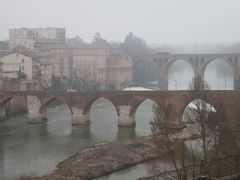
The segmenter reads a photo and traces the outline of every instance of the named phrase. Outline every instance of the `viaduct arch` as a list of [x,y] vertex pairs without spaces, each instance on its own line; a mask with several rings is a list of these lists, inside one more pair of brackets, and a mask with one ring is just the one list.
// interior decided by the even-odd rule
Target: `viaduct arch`
[[215,60],[222,60],[228,64],[231,68],[233,72],[234,90],[240,90],[240,54],[176,54],[162,53],[158,53],[154,56],[153,61],[157,64],[158,68],[158,80],[159,88],[162,90],[168,90],[168,72],[170,67],[172,63],[176,62],[178,60],[182,60],[188,63],[192,67],[194,74],[194,80],[195,82],[199,81],[200,82],[204,81],[204,73],[206,68],[209,63]]
[[192,82],[194,75],[193,67],[192,66],[188,61],[180,59],[176,59],[168,64],[166,69],[164,73],[168,74],[168,90],[188,90],[189,86],[189,82]]

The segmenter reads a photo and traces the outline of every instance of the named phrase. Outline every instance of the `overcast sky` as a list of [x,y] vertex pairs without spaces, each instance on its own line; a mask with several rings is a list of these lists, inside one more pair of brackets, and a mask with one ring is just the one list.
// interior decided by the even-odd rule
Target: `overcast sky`
[[26,27],[30,28],[37,27],[66,27],[67,37],[78,35],[86,41],[90,43],[95,32],[100,32],[103,37],[110,41],[123,41],[127,33],[131,32],[144,39],[150,44],[159,44],[168,43],[172,44],[191,43],[231,43],[240,41],[240,0],[0,0],[0,40],[8,39],[8,29]]

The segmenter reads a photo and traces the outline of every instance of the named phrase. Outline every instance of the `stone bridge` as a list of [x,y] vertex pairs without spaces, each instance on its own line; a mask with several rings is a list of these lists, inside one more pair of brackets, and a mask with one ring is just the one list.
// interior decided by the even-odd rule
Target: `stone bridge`
[[158,71],[158,78],[159,88],[162,90],[167,90],[168,88],[168,72],[171,65],[175,62],[179,60],[182,60],[188,63],[192,68],[194,75],[194,79],[195,81],[204,82],[204,73],[206,68],[209,63],[215,60],[221,60],[231,67],[233,74],[233,81],[234,85],[233,89],[236,90],[240,90],[240,54],[179,54],[161,53],[157,53],[153,58],[154,61],[157,65],[159,70]]
[[[92,104],[99,98],[104,98],[110,101],[115,108],[118,116],[118,126],[131,126],[135,125],[135,114],[137,109],[142,102],[148,99],[160,105],[167,104],[171,107],[169,112],[166,112],[166,116],[170,123],[175,124],[175,125],[181,123],[184,110],[187,105],[195,99],[190,95],[196,91],[123,91],[77,92],[28,92],[0,92],[0,118],[3,119],[6,117],[6,111],[5,109],[7,104],[11,99],[20,97],[24,100],[28,113],[28,122],[32,124],[42,123],[47,121],[46,110],[48,104],[57,99],[68,106],[72,115],[72,124],[90,124],[89,114]],[[235,106],[234,102],[239,96],[238,91],[203,91],[210,95],[207,101],[218,111],[218,107],[215,101],[217,99],[221,99],[227,109],[228,113]]]

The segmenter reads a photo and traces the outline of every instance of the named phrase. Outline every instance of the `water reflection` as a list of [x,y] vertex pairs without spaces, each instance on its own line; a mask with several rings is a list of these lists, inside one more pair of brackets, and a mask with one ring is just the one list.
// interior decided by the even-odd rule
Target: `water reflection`
[[134,139],[136,138],[136,134],[135,127],[119,127],[118,129],[118,133],[117,140],[121,140],[119,141],[129,139]]
[[72,129],[71,134],[71,138],[82,139],[87,139],[91,138],[90,127],[89,125],[81,125],[77,126],[73,126]]
[[30,143],[32,141],[39,141],[39,142],[47,140],[49,137],[48,131],[47,128],[47,124],[43,124],[39,125],[28,125],[30,126],[26,129],[25,133],[25,137],[21,137],[21,139],[25,139],[27,140],[26,143]]
[[3,152],[4,147],[2,142],[1,141],[0,139],[0,162],[4,162],[2,163],[0,163],[0,175],[4,175],[5,173],[5,168],[4,170],[5,164],[4,163],[5,161],[4,156],[5,158],[4,150]]
[[136,122],[136,126],[135,128],[137,136],[146,136],[151,134],[150,122],[153,118],[153,108],[154,102],[152,100],[146,99],[148,100],[143,101],[140,105],[136,111],[135,118]]

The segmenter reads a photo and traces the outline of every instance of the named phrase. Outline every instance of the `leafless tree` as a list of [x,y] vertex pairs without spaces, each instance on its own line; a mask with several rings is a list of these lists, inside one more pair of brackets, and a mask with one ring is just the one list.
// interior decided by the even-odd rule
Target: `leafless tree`
[[217,123],[216,118],[211,118],[216,116],[216,110],[207,102],[212,98],[208,91],[204,91],[208,88],[207,84],[202,83],[197,85],[199,86],[194,85],[195,90],[190,90],[188,95],[185,99],[187,103],[193,100],[187,109],[187,113],[185,113],[185,119],[188,124],[185,130],[192,135],[188,138],[194,138],[194,140],[190,139],[179,139],[177,134],[172,131],[169,124],[169,120],[168,116],[175,111],[169,102],[168,104],[168,100],[161,99],[160,104],[155,105],[153,109],[154,113],[154,117],[152,122],[151,127],[154,143],[158,148],[165,148],[169,153],[171,162],[174,168],[177,175],[177,180],[183,180],[187,178],[188,170],[187,170],[189,166],[192,166],[192,177],[199,173],[194,169],[200,168],[203,175],[207,174],[206,167],[207,163],[210,158],[210,154],[212,154],[212,150],[215,146],[217,139],[217,134],[215,130],[217,127]]
[[151,129],[153,137],[153,141],[156,147],[161,151],[158,152],[162,153],[162,149],[164,149],[168,152],[170,159],[171,162],[175,171],[176,171],[177,178],[178,180],[182,180],[186,179],[185,162],[185,156],[184,143],[183,141],[176,138],[175,139],[175,134],[172,130],[169,123],[169,115],[173,110],[173,108],[169,102],[165,99],[161,99],[160,103],[159,104],[155,104],[153,108],[154,114],[153,121],[152,119],[151,125]]
[[[151,125],[153,140],[157,150],[161,153],[163,148],[168,151],[170,162],[174,170],[176,177],[172,179],[185,180],[192,172],[192,177],[199,175],[208,175],[214,177],[219,177],[233,173],[238,173],[238,166],[240,167],[240,144],[238,120],[239,118],[240,106],[236,105],[231,111],[227,106],[226,101],[228,100],[228,96],[222,96],[219,98],[218,94],[214,94],[210,92],[207,84],[203,82],[196,84],[190,85],[190,89],[185,99],[189,104],[184,113],[184,123],[186,126],[183,131],[190,135],[185,138],[178,138],[179,133],[173,132],[169,123],[170,114],[175,112],[168,98],[159,100],[159,104],[157,104],[153,107],[154,115]],[[234,104],[238,104],[239,100],[237,98],[232,100]],[[164,172],[156,171],[160,176]],[[231,141],[234,141],[233,145],[230,145]],[[159,168],[156,165],[155,168]]]
[[208,162],[211,158],[213,150],[216,144],[217,140],[218,133],[215,132],[218,127],[218,118],[216,118],[217,112],[215,108],[208,102],[214,98],[209,94],[207,90],[209,89],[207,84],[203,82],[199,82],[201,83],[194,87],[198,87],[198,89],[193,90],[189,91],[188,98],[192,101],[189,105],[185,114],[185,119],[188,124],[187,127],[187,131],[191,133],[192,137],[195,137],[194,142],[195,146],[193,147],[190,140],[191,148],[196,149],[191,153],[198,153],[193,157],[197,157],[201,160],[200,163],[200,170],[202,175],[207,175],[207,166]]

